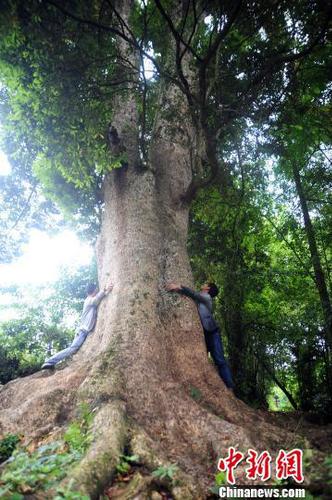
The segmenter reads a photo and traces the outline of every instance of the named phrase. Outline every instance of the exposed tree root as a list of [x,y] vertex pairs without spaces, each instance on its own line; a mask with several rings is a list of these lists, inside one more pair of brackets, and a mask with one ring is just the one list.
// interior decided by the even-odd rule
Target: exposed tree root
[[153,479],[150,475],[143,475],[140,471],[135,472],[130,481],[124,484],[116,485],[110,488],[108,488],[107,492],[110,498],[120,500],[131,500],[135,498],[139,498],[141,500],[145,500],[150,498],[149,493],[151,490]]
[[28,439],[37,439],[42,437],[62,426],[73,418],[77,402],[77,390],[88,375],[89,369],[89,364],[79,365],[67,367],[54,373],[47,371],[39,372],[30,376],[13,380],[1,388],[0,393],[0,436],[9,433],[16,433],[24,435]]
[[[0,389],[0,431],[2,435],[9,432],[25,434],[26,441],[44,439],[49,440],[59,435],[75,416],[76,409],[80,402],[87,402],[95,415],[92,429],[93,441],[83,458],[68,474],[62,485],[69,485],[74,490],[95,498],[112,482],[121,456],[127,448],[138,457],[140,466],[122,489],[124,499],[161,497],[158,492],[167,489],[172,497],[179,500],[206,498],[215,473],[218,458],[226,455],[230,446],[236,446],[245,453],[250,446],[258,451],[266,449],[270,451],[298,446],[305,448],[311,447],[305,439],[294,432],[286,431],[279,426],[268,422],[263,412],[254,411],[233,396],[221,382],[213,367],[207,364],[206,375],[202,370],[188,381],[173,373],[163,380],[154,373],[146,384],[140,377],[139,368],[133,366],[130,380],[126,376],[127,370],[121,370],[113,350],[109,349],[92,360],[93,364],[77,356],[68,366],[54,372],[40,372],[26,378],[14,380]],[[159,467],[167,468],[176,463],[178,468],[173,480],[163,486],[151,473]],[[245,476],[244,465],[235,472],[241,484],[249,483]],[[322,463],[322,455],[313,456]],[[44,494],[39,498],[52,498]]]
[[[174,463],[170,462],[162,451],[155,449],[157,448],[156,443],[153,439],[151,439],[143,429],[133,428],[131,431],[131,449],[135,455],[139,457],[141,462],[151,471],[155,470],[161,467],[167,468]],[[171,489],[172,495],[175,499],[185,499],[204,498],[204,492],[201,487],[192,476],[186,473],[179,467],[174,476],[174,484]]]
[[126,423],[125,410],[125,404],[121,401],[114,401],[110,404],[104,405],[98,412],[94,420],[92,431],[95,438],[83,459],[70,472],[70,476],[64,481],[64,485],[70,481],[73,489],[87,495],[96,499],[98,494],[112,478],[116,466],[124,449],[128,431]]

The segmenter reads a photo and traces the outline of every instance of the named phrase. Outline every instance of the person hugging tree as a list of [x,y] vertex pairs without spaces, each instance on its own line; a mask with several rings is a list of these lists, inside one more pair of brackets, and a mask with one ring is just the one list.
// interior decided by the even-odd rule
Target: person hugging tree
[[220,329],[213,316],[212,311],[212,299],[218,295],[219,290],[215,283],[206,283],[201,286],[201,292],[196,292],[187,287],[173,283],[169,283],[166,287],[167,291],[174,292],[184,295],[192,299],[197,304],[198,312],[203,328],[207,350],[211,355],[217,367],[219,375],[230,390],[234,390],[234,385],[229,367],[225,359],[224,354],[223,346],[221,338]]
[[55,365],[61,361],[74,354],[80,349],[89,333],[94,329],[96,323],[98,306],[102,300],[113,288],[113,284],[108,285],[101,291],[98,290],[98,286],[95,284],[89,284],[87,288],[87,296],[84,302],[82,314],[79,327],[78,328],[74,339],[71,345],[67,348],[54,355],[50,358],[46,360],[40,369],[54,369]]

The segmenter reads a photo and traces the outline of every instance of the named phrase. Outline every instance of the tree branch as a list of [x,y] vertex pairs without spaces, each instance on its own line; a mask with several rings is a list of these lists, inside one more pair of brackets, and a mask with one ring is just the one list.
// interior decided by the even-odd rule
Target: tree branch
[[332,15],[332,9],[331,7],[321,30],[314,40],[304,49],[298,53],[294,54],[289,53],[283,56],[279,55],[270,60],[263,70],[258,74],[250,84],[247,89],[243,92],[241,97],[249,93],[251,89],[260,83],[266,76],[268,74],[278,71],[281,65],[299,60],[308,55],[312,52],[319,43],[326,33],[329,26]]
[[187,50],[189,50],[192,54],[197,60],[202,60],[199,56],[189,44],[182,38],[180,34],[176,29],[170,17],[165,10],[162,5],[160,1],[161,0],[154,0],[155,4],[156,4],[158,9],[162,16],[166,21],[174,38],[178,44],[182,44]]
[[210,171],[209,175],[205,178],[194,176],[185,193],[181,198],[182,204],[189,204],[195,197],[198,191],[202,189],[211,185],[218,175],[218,174],[222,174],[223,177],[222,182],[223,188],[227,183],[227,176],[226,172],[221,170],[217,157],[216,148],[214,137],[210,136],[207,130],[203,131],[205,136],[206,152],[208,163],[210,166]]
[[101,29],[121,38],[127,42],[131,46],[139,51],[149,60],[153,63],[158,73],[165,78],[172,82],[179,87],[183,92],[183,89],[180,81],[170,74],[163,71],[158,63],[156,59],[143,49],[135,37],[131,38],[119,30],[111,26],[106,25],[89,19],[85,19],[80,17],[64,8],[64,7],[53,0],[42,0],[47,4],[51,5],[58,10],[65,16],[70,18],[81,24],[83,24],[99,29]]
[[226,37],[237,18],[240,12],[242,6],[243,0],[239,0],[234,9],[228,21],[224,27],[219,33],[216,38],[214,42],[209,49],[207,53],[201,62],[202,62],[202,66],[207,66],[214,55],[223,39]]
[[179,77],[182,84],[182,90],[186,96],[188,101],[189,107],[191,114],[193,120],[196,121],[194,112],[193,111],[195,107],[195,98],[190,89],[188,81],[183,72],[182,61],[183,55],[181,55],[181,44],[184,44],[196,58],[198,57],[190,47],[184,42],[175,28],[172,21],[164,9],[159,0],[154,0],[156,4],[158,9],[168,24],[175,41],[176,45],[176,66]]
[[33,196],[36,192],[37,188],[37,181],[35,181],[32,187],[29,195],[21,211],[12,227],[9,230],[9,232],[7,236],[8,237],[17,226],[20,221],[23,217],[28,209],[30,204],[30,202]]
[[276,376],[273,369],[270,368],[264,360],[263,362],[262,356],[258,356],[255,352],[254,355],[255,357],[258,362],[269,375],[276,384],[282,391],[286,396],[293,407],[296,411],[298,408],[298,406],[290,392],[287,389],[284,384],[282,384]]

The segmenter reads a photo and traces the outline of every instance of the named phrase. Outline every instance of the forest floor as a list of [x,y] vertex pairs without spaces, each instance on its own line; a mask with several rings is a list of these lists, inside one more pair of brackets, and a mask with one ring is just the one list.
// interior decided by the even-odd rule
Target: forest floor
[[[304,452],[303,466],[304,470],[304,476],[309,482],[307,489],[311,494],[313,498],[323,500],[330,500],[332,497],[332,423],[326,424],[312,423],[310,416],[300,412],[273,412],[260,410],[268,422],[283,428],[287,432],[293,433],[302,436],[306,439],[307,446]],[[329,459],[330,465],[326,464],[326,459]]]
[[[203,500],[218,498],[211,490],[212,487],[216,491],[215,477],[216,473],[217,458],[214,453],[207,457],[202,466],[201,475],[195,476],[205,496],[183,496],[183,491],[178,491],[177,468],[187,476],[182,476],[180,483],[186,480],[190,471],[175,459],[170,462],[161,460],[161,464],[156,465],[154,460],[149,463],[133,444],[132,435],[135,429],[129,423],[130,438],[118,462],[114,464],[116,471],[111,482],[107,485],[99,499],[128,500],[188,500],[193,498]],[[310,422],[307,415],[300,412],[275,412],[264,410],[251,410],[250,430],[258,437],[258,441],[267,442],[262,440],[262,420],[265,424],[265,434],[272,439],[273,429],[279,428],[275,434],[282,438],[277,442],[278,450],[281,442],[283,450],[291,450],[299,446],[303,451],[303,465],[305,481],[304,486],[310,494],[310,499],[331,500],[332,496],[332,423],[325,425],[320,425]],[[53,427],[51,432],[47,431],[47,438],[38,436],[31,440],[28,452],[32,452],[42,445],[49,444],[61,438],[63,430],[61,426]],[[37,374],[24,380],[29,384],[34,377],[38,380],[55,381],[54,374],[50,375],[42,373],[41,377]],[[46,492],[23,497],[35,500],[63,497],[49,496]],[[75,371],[74,376],[78,378],[78,382],[66,380],[68,397],[72,397],[68,390],[71,385],[75,388],[80,382],[80,371]],[[220,416],[223,429],[230,425],[226,417]],[[57,388],[59,384],[59,378],[66,373],[62,369],[58,374]],[[162,434],[156,445],[163,448]],[[13,390],[19,382],[12,382],[10,386]],[[71,427],[71,437],[77,439],[76,435]],[[326,460],[330,456],[331,466],[326,465]],[[242,411],[243,403],[236,399]],[[208,425],[206,421],[201,421],[200,426]],[[65,496],[69,499],[80,498]],[[89,420],[86,414],[86,425]],[[40,411],[40,407],[35,410]]]
[[[302,412],[279,412],[263,410],[257,410],[268,422],[284,429],[286,433],[303,436],[306,441],[308,447],[305,452],[304,467],[304,475],[308,474],[310,484],[305,486],[309,499],[329,500],[332,498],[332,486],[328,485],[332,483],[332,468],[327,468],[324,462],[327,458],[332,456],[332,423],[323,425],[310,422]],[[125,472],[118,472],[113,481],[104,491],[103,497],[115,500],[147,499],[156,500],[170,500],[174,498],[171,493],[170,481],[151,476],[151,471],[146,470],[138,464],[134,464]],[[204,500],[218,498],[219,496],[208,491]],[[140,495],[142,491],[150,490],[148,496]],[[319,456],[313,451],[318,450]],[[213,473],[209,475],[213,478]],[[309,453],[313,450],[312,455]]]
[[315,448],[327,454],[332,454],[332,423],[324,425],[321,425],[310,422],[302,412],[273,412],[260,410],[268,422],[283,428],[287,431],[301,435],[308,439],[313,446]]

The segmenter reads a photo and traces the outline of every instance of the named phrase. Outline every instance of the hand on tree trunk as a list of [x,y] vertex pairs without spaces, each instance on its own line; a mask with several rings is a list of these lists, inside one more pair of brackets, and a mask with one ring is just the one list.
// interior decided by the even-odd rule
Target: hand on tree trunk
[[114,285],[115,284],[111,283],[109,285],[104,287],[104,293],[106,294],[110,293],[113,289]]
[[165,288],[166,288],[167,291],[172,292],[179,292],[181,289],[181,285],[176,284],[172,283],[168,283]]

